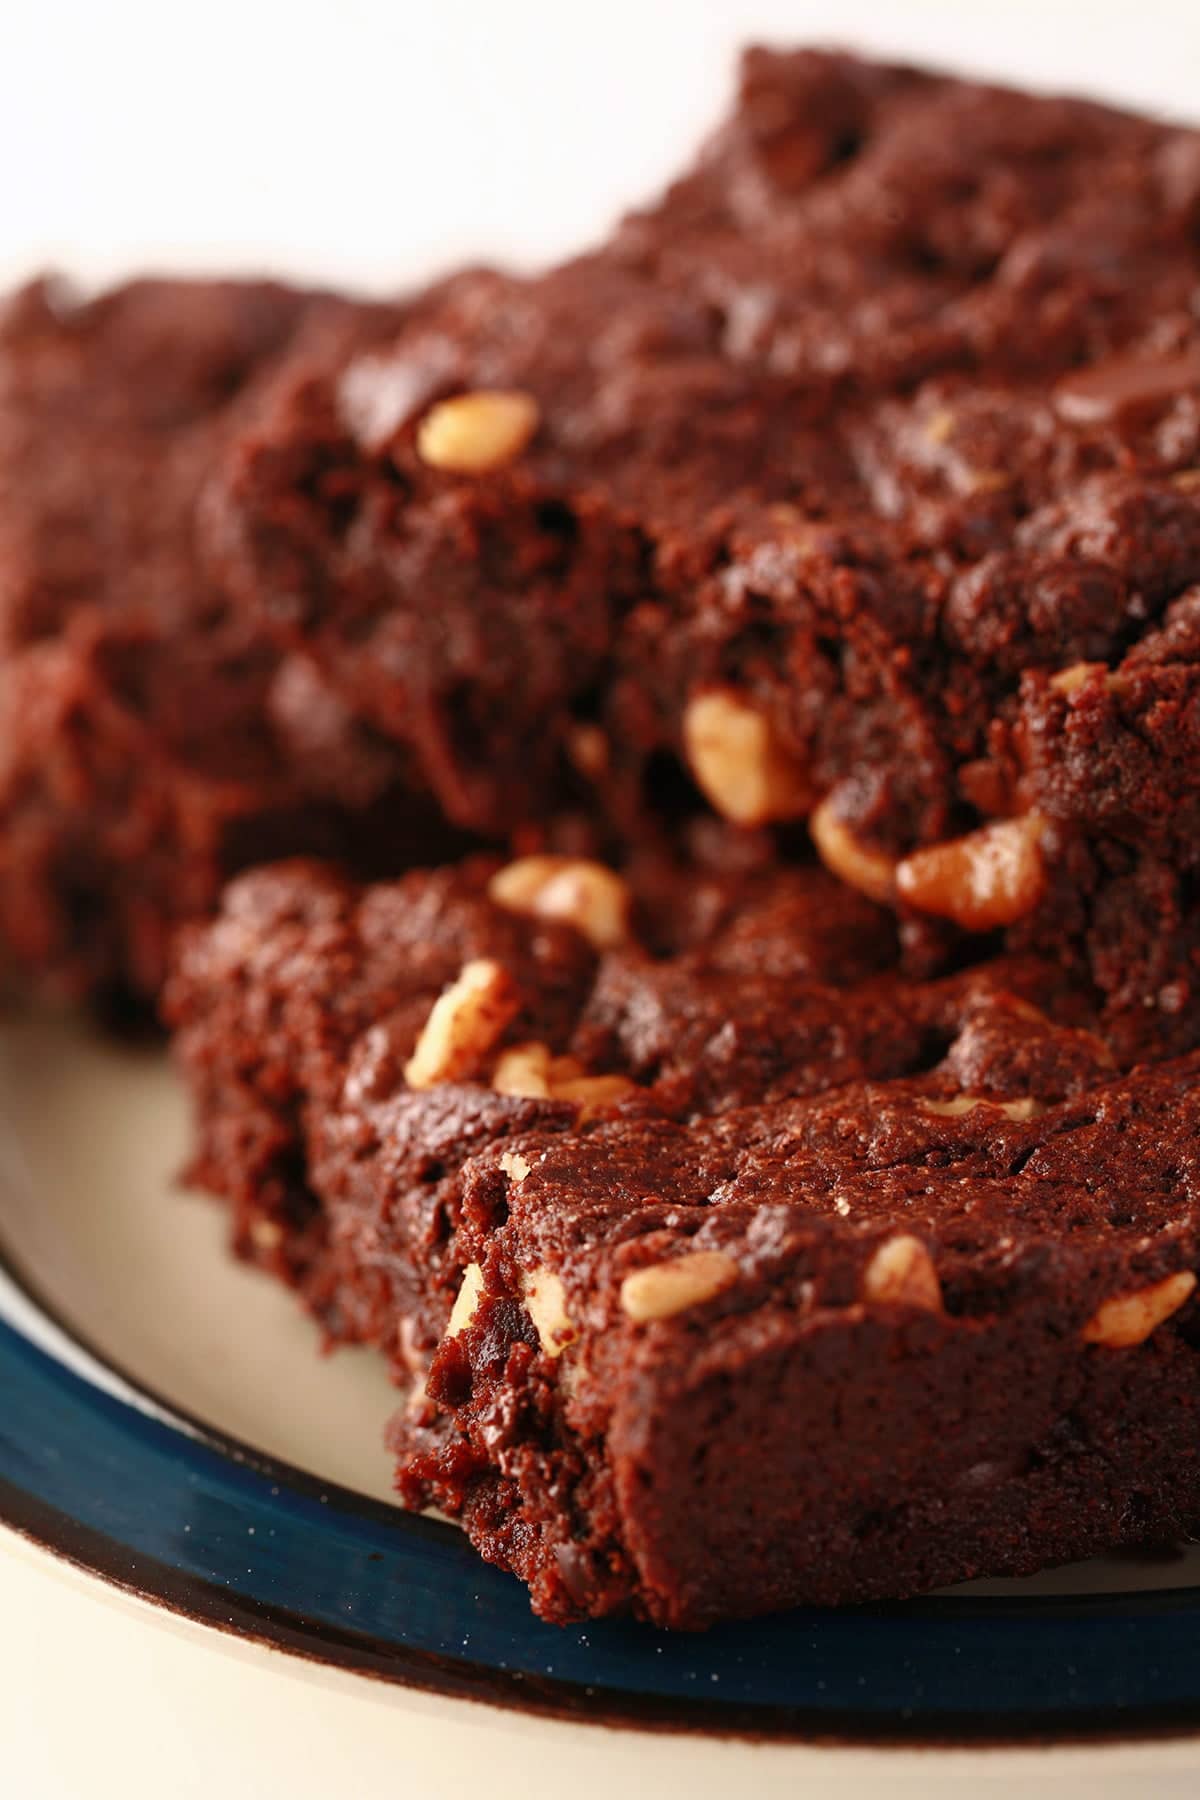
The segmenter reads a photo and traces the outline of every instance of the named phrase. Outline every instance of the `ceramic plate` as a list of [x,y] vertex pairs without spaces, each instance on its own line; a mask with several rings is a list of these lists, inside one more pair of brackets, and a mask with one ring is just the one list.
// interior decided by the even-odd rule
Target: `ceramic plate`
[[62,1020],[11,1022],[0,1031],[0,1224],[8,1273],[0,1283],[0,1519],[80,1565],[190,1616],[339,1665],[438,1690],[546,1711],[720,1731],[922,1740],[1135,1733],[1200,1725],[1200,1553],[1085,1564],[1031,1581],[973,1585],[906,1606],[795,1613],[690,1637],[614,1623],[560,1631],[532,1618],[522,1586],[479,1562],[455,1528],[393,1508],[380,1433],[397,1396],[370,1352],[319,1353],[316,1333],[283,1289],[226,1257],[219,1208],[174,1186],[186,1139],[185,1105],[160,1051],[115,1045]]

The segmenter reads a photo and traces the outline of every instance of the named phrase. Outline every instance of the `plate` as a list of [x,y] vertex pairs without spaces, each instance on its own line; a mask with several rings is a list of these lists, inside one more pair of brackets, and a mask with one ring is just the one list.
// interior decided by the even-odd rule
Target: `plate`
[[185,1104],[161,1050],[110,1043],[74,1022],[42,1018],[11,1021],[0,1030],[0,1227],[7,1269],[0,1284],[0,1519],[81,1567],[188,1616],[348,1670],[539,1712],[723,1733],[915,1742],[992,1741],[1193,1730],[1200,1722],[1200,1553],[1087,1563],[1029,1581],[975,1584],[903,1606],[801,1611],[688,1636],[615,1621],[559,1630],[533,1618],[522,1586],[479,1561],[455,1528],[391,1506],[381,1431],[396,1397],[376,1356],[360,1350],[320,1356],[316,1332],[284,1290],[225,1255],[220,1209],[174,1185],[187,1137]]

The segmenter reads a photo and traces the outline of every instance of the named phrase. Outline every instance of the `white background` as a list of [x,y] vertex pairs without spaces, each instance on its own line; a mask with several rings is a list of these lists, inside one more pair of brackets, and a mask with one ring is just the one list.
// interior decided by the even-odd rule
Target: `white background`
[[[241,0],[0,0],[0,280],[16,280],[49,263],[94,283],[145,267],[272,271],[386,289],[460,256],[540,260],[589,241],[617,210],[662,182],[723,104],[735,45],[748,39],[836,41],[1200,116],[1200,0],[841,0],[841,4],[720,0],[300,0],[289,5]],[[469,1708],[455,1724],[429,1704],[317,1675],[142,1616],[0,1537],[0,1794],[22,1800],[263,1793],[309,1796],[551,1795],[642,1787],[703,1800],[712,1779],[726,1792],[913,1795],[965,1791],[961,1760],[787,1759],[788,1753],[572,1735]],[[1028,1794],[1107,1796],[1148,1791],[1142,1753],[1112,1750],[1032,1759],[1002,1777],[992,1763],[965,1779],[990,1795],[993,1777]],[[1162,1752],[1155,1792],[1191,1792],[1180,1746]]]
[[12,279],[47,261],[95,280],[143,265],[260,268],[386,287],[436,263],[484,255],[537,259],[588,241],[617,210],[664,178],[724,101],[734,47],[748,39],[842,41],[1035,82],[1089,89],[1184,112],[1200,110],[1200,0],[665,0],[201,0],[0,0],[0,278]]

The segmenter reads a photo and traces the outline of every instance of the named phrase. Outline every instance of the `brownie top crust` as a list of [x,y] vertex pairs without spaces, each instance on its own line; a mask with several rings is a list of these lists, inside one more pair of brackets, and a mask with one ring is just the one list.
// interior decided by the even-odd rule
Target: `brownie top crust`
[[1185,1423],[1195,1410],[1197,1053],[1142,1064],[1061,962],[1008,953],[926,981],[902,973],[894,916],[815,867],[709,871],[650,858],[625,877],[584,858],[536,854],[505,863],[488,857],[367,887],[307,861],[251,872],[231,885],[215,923],[190,928],[166,1000],[199,1125],[193,1177],[228,1200],[237,1248],[294,1283],[333,1339],[376,1343],[412,1391],[390,1430],[402,1499],[459,1516],[482,1553],[528,1581],[537,1611],[555,1621],[623,1610],[679,1626],[795,1603],[902,1595],[985,1570],[1018,1572],[1194,1518],[1200,1470]]
[[792,847],[801,821],[836,874],[927,927],[924,943],[1007,930],[1012,944],[1064,955],[1110,986],[1122,960],[1131,1006],[1156,1005],[1173,978],[1193,984],[1200,699],[1190,624],[1200,580],[1199,137],[1193,132],[1083,101],[1033,96],[824,53],[750,53],[733,113],[686,175],[597,249],[534,278],[471,269],[417,298],[360,344],[294,368],[234,445],[209,496],[210,551],[234,588],[281,641],[314,657],[351,710],[404,746],[449,818],[473,830],[527,832],[560,815],[590,817],[595,847],[641,843],[707,809]]
[[368,887],[303,862],[235,882],[214,925],[189,931],[167,1002],[201,1126],[194,1174],[230,1200],[237,1246],[291,1279],[332,1336],[377,1343],[415,1387],[391,1430],[404,1502],[442,1507],[557,1620],[624,1611],[684,1626],[788,1604],[885,1598],[1194,1528],[1200,1509],[1195,1118],[1200,859],[1200,134],[1083,101],[1030,95],[831,53],[752,51],[728,118],[679,181],[586,254],[532,277],[472,268],[293,357],[224,446],[201,509],[202,552],[225,592],[463,828],[507,839],[508,854]]

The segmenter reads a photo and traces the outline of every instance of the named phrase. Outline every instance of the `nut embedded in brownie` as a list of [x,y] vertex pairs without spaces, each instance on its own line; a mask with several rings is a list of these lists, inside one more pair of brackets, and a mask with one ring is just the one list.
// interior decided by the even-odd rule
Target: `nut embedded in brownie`
[[[901,1021],[884,998],[845,1045],[836,1022],[841,981],[866,981],[894,960],[895,936],[887,914],[843,893],[821,870],[749,873],[741,876],[644,864],[634,897],[614,873],[586,860],[560,858],[550,880],[532,886],[530,858],[499,866],[486,858],[363,888],[325,864],[299,862],[253,872],[231,883],[214,923],[185,930],[163,1004],[178,1059],[195,1099],[198,1139],[190,1177],[231,1204],[236,1248],[265,1260],[300,1287],[333,1336],[371,1336],[392,1346],[397,1319],[427,1308],[426,1349],[433,1347],[448,1304],[435,1268],[446,1250],[445,1199],[471,1146],[546,1114],[566,1121],[654,1085],[660,1105],[709,1107],[861,1065],[891,1068],[913,1056],[938,1023]],[[800,1019],[776,1018],[778,996],[816,986],[823,998]],[[708,973],[699,989],[688,970],[699,957]]]
[[179,921],[203,920],[228,872],[277,853],[413,860],[460,833],[505,843],[506,851],[365,886],[332,863],[292,861],[241,875],[211,921],[185,924],[164,1002],[197,1110],[193,1178],[226,1201],[236,1248],[291,1281],[331,1338],[375,1343],[413,1385],[392,1429],[400,1492],[458,1517],[484,1556],[514,1570],[552,1620],[631,1612],[659,1624],[919,1592],[969,1575],[1012,1573],[1200,1524],[1195,1210],[1200,958],[1200,135],[1080,101],[1038,98],[842,56],[751,52],[731,117],[687,174],[598,248],[537,277],[468,269],[396,306],[363,308],[256,284],[136,284],[83,307],[35,287],[0,322],[0,937],[26,969],[74,992],[155,992]]
[[516,826],[585,804],[619,842],[705,806],[743,827],[788,829],[808,817],[818,849],[843,878],[896,905],[923,946],[981,933],[1068,958],[1139,1026],[1194,1010],[1200,700],[1189,623],[1200,587],[1200,416],[1194,297],[1199,276],[1200,134],[1081,101],[1039,97],[822,54],[753,53],[746,59],[738,107],[691,172],[596,251],[528,281],[475,271],[445,285],[392,333],[283,385],[233,448],[210,502],[227,579],[285,643],[315,657],[350,710],[410,751],[447,816],[472,829]]
[[478,1154],[462,1174],[458,1237],[466,1268],[462,1293],[422,1389],[392,1427],[403,1497],[458,1516],[482,1555],[521,1575],[541,1616],[559,1621],[630,1610],[661,1625],[693,1627],[786,1606],[901,1597],[976,1575],[1020,1574],[1136,1541],[1190,1535],[1200,1514],[1200,1459],[1191,1425],[1200,1397],[1196,1334],[1195,1132],[1200,1060],[1193,1056],[1119,1077],[1110,1069],[1056,1071],[1052,1050],[1039,1067],[1047,1087],[1020,1095],[997,1061],[992,1094],[953,1093],[949,1066],[915,1078],[859,1083],[691,1123],[615,1117],[582,1132],[522,1133]]
[[719,877],[660,868],[626,894],[595,865],[478,862],[363,889],[312,863],[250,873],[232,885],[217,922],[190,930],[166,1000],[200,1132],[193,1177],[231,1204],[237,1245],[295,1283],[332,1336],[375,1342],[417,1387],[392,1428],[403,1498],[460,1516],[477,1547],[527,1580],[539,1611],[555,1620],[627,1609],[678,1626],[790,1603],[903,1594],[976,1573],[1026,1570],[1200,1517],[1200,1464],[1181,1425],[1200,1399],[1188,1306],[1199,1248],[1190,1215],[1196,1057],[1128,1072],[1078,990],[1054,964],[1013,956],[924,983],[899,975],[890,916],[814,869]]

